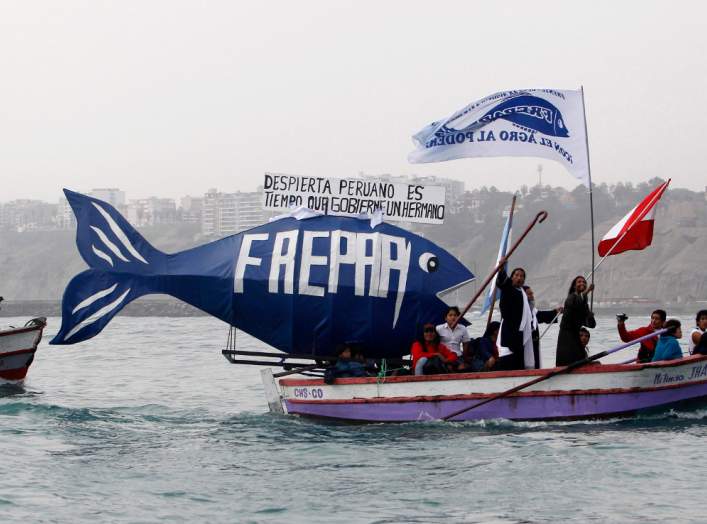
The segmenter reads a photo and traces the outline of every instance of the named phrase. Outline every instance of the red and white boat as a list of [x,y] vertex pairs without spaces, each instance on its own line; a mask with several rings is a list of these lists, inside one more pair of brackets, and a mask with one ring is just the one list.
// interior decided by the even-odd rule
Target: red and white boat
[[420,376],[407,376],[374,378],[339,378],[330,386],[321,379],[297,378],[282,378],[276,383],[269,368],[262,372],[266,395],[271,411],[337,420],[369,422],[399,422],[429,420],[446,420],[459,421],[485,419],[537,420],[575,419],[622,416],[653,408],[669,408],[685,401],[707,400],[707,356],[695,355],[683,359],[645,364],[616,364],[585,366],[537,382],[509,395],[501,395],[523,384],[552,373],[554,369]]
[[0,330],[0,379],[12,381],[18,381],[24,379],[33,360],[38,345],[41,340],[46,321],[43,316],[29,321],[22,327]]

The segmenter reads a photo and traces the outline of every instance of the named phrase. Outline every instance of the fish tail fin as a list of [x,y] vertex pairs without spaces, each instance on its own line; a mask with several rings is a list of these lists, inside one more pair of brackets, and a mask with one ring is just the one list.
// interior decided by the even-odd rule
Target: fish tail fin
[[131,301],[145,294],[162,292],[156,287],[162,279],[149,277],[166,275],[168,256],[150,245],[127,221],[115,208],[106,202],[64,189],[64,193],[75,214],[77,222],[76,244],[81,256],[90,268],[74,277],[65,290],[62,302],[62,327],[50,344],[71,344],[88,339],[98,334],[121,309]]
[[75,276],[70,282],[65,290],[62,302],[62,324],[60,330],[49,343],[54,345],[71,344],[86,340],[98,334],[123,307],[139,296],[153,292],[147,285],[148,279],[121,273],[89,269]]
[[73,210],[77,223],[76,245],[83,259],[91,268],[145,275],[161,274],[165,268],[167,256],[149,244],[113,206],[105,202],[79,193],[64,189],[66,197]]

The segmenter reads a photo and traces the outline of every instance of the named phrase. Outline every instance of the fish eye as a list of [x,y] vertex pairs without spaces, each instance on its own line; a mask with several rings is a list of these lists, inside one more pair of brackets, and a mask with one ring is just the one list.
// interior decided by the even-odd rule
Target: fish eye
[[562,119],[558,119],[557,122],[558,126],[560,129],[564,128],[564,125]]
[[438,269],[439,265],[438,258],[431,253],[425,251],[419,258],[419,265],[422,270],[429,273],[434,272]]

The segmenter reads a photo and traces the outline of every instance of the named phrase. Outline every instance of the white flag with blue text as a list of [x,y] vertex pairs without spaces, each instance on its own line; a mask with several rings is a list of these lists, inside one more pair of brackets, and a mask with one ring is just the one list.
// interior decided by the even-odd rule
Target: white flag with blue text
[[557,161],[586,186],[590,185],[582,91],[576,90],[526,89],[499,92],[472,103],[443,120],[431,123],[412,137],[417,148],[407,158],[412,163],[429,163],[471,157],[520,156],[541,157]]

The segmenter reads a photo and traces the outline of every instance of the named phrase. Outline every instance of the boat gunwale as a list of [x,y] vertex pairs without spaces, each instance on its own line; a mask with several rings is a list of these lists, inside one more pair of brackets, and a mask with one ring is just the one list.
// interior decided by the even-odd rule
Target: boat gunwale
[[0,337],[20,334],[33,331],[39,330],[43,330],[44,326],[35,325],[35,326],[20,327],[16,328],[11,328],[0,330]]
[[[560,370],[565,367],[543,369],[463,373],[415,376],[416,375],[388,376],[383,378],[373,377],[352,377],[336,379],[333,384],[325,384],[323,379],[307,379],[285,378],[279,380],[281,387],[327,386],[389,383],[399,383],[485,379],[495,379],[517,377],[541,377],[554,371]],[[692,364],[707,361],[707,355],[690,355],[680,359],[652,362],[648,363],[587,365],[570,371],[571,374],[595,374],[639,371],[648,369],[652,370],[676,367],[687,363]],[[646,388],[640,388],[642,392]]]

